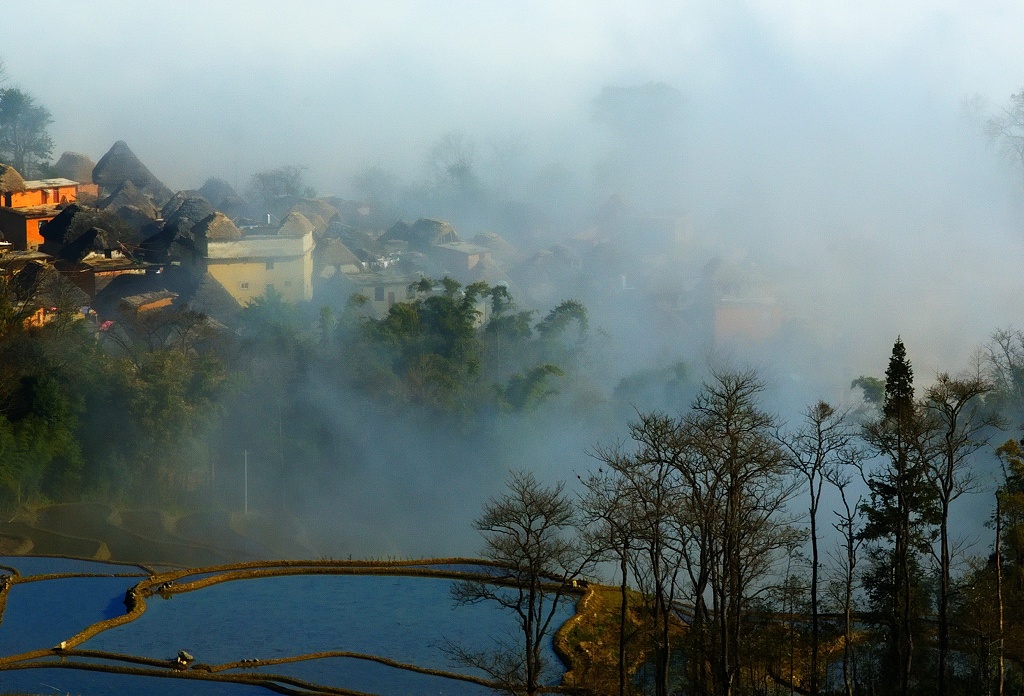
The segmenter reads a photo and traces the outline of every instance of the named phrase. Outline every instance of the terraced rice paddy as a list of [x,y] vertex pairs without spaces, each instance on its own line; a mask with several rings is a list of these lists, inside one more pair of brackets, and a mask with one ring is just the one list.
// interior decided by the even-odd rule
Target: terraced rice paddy
[[[488,604],[454,606],[450,596],[451,586],[460,579],[492,575],[494,569],[462,558],[402,563],[342,562],[254,562],[156,574],[141,567],[71,559],[0,556],[1,572],[11,576],[0,596],[0,693],[200,694],[339,693],[394,695],[405,694],[462,694],[473,696],[494,692],[483,673],[452,662],[443,648],[447,641],[475,648],[488,646],[494,638],[515,636],[514,616]],[[558,685],[564,669],[549,644],[550,686]],[[556,624],[573,614],[575,596],[564,599]],[[181,649],[195,658],[186,666],[175,662]]]

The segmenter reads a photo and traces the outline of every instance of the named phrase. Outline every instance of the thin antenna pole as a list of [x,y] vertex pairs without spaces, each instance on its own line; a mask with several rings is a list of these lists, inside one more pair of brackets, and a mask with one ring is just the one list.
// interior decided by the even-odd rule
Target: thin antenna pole
[[244,513],[247,517],[248,511],[248,477],[247,450],[244,450]]

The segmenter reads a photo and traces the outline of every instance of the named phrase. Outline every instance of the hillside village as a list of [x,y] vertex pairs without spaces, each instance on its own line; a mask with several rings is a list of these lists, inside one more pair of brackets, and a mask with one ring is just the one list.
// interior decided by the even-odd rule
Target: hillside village
[[[717,261],[706,266],[702,282],[665,288],[663,283],[634,288],[636,263],[607,261],[607,238],[624,226],[644,228],[644,235],[630,244],[650,244],[653,255],[662,247],[677,248],[691,236],[684,219],[658,218],[625,221],[617,210],[605,211],[605,222],[550,247],[529,252],[486,230],[466,239],[447,221],[423,218],[410,223],[386,218],[368,202],[287,195],[253,205],[222,180],[210,179],[200,189],[172,192],[142,163],[125,142],[119,141],[95,164],[85,155],[65,152],[52,167],[53,177],[26,181],[14,167],[0,163],[0,270],[27,325],[43,325],[60,314],[90,321],[106,332],[145,314],[170,308],[203,314],[215,328],[230,329],[239,310],[270,290],[287,302],[342,309],[356,294],[376,317],[382,317],[394,303],[411,298],[410,284],[422,278],[452,277],[464,285],[479,281],[510,287],[515,295],[539,305],[578,289],[581,279],[597,275],[598,292],[618,302],[644,302],[668,311],[670,321],[686,318],[690,331],[697,324],[715,343],[737,339],[764,341],[778,333],[784,317],[770,288],[747,269]],[[481,321],[486,320],[486,303],[480,303]]]

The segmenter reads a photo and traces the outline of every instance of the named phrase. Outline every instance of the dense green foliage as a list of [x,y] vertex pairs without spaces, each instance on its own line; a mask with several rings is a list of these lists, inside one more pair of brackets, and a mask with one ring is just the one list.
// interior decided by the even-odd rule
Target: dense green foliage
[[518,309],[507,288],[479,283],[464,287],[450,279],[418,281],[413,299],[393,305],[383,318],[361,314],[358,301],[336,322],[328,309],[313,319],[272,290],[242,310],[236,332],[217,327],[195,312],[170,308],[124,317],[101,329],[88,322],[57,321],[38,328],[26,328],[26,312],[1,292],[0,317],[0,477],[8,503],[22,503],[38,496],[55,499],[86,496],[174,503],[217,493],[217,464],[235,460],[243,448],[259,453],[264,464],[273,463],[272,479],[297,487],[324,467],[346,467],[337,455],[347,447],[337,413],[323,409],[323,402],[356,403],[399,422],[421,420],[463,429],[500,413],[526,414],[558,395],[559,383],[572,378],[576,351],[586,345],[586,309],[569,301],[552,310],[535,330],[531,312]]
[[441,413],[464,415],[493,407],[513,411],[529,411],[557,393],[553,380],[567,376],[566,369],[573,366],[588,337],[587,313],[583,304],[569,299],[553,309],[535,326],[531,326],[532,311],[519,311],[506,286],[489,286],[481,281],[464,287],[447,276],[439,281],[424,278],[411,286],[415,293],[414,299],[394,304],[382,319],[366,316],[341,324],[338,351],[354,363],[350,375],[362,390],[387,390],[390,400]]

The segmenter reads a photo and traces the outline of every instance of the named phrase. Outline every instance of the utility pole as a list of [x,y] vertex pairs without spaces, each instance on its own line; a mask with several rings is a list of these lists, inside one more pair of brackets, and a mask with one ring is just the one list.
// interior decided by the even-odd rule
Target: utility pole
[[248,470],[247,457],[248,453],[245,449],[244,452],[244,514],[248,516]]

